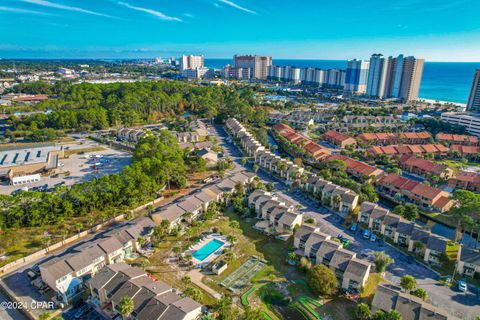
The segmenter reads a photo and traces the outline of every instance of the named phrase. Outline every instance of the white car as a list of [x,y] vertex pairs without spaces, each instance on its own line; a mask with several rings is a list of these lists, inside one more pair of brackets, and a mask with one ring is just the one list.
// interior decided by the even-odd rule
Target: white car
[[463,292],[467,292],[467,285],[465,281],[461,280],[459,281],[458,282],[458,289]]

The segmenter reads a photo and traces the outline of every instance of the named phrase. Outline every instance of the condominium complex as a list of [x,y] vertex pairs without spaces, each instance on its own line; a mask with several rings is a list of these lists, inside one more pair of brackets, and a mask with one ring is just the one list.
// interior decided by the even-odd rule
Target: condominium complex
[[354,59],[347,62],[346,76],[344,90],[345,93],[360,94],[365,94],[366,92],[369,69],[370,62],[362,60],[358,60]]
[[370,59],[370,63],[367,86],[366,94],[371,97],[383,98],[387,98],[387,82],[388,74],[390,59],[386,58],[381,54],[373,54]]
[[268,71],[269,68],[272,64],[272,57],[268,56],[246,55],[242,56],[234,55],[234,64],[233,68],[248,69],[250,74],[250,78],[259,79],[267,79]]
[[474,78],[472,85],[466,110],[469,111],[473,112],[480,113],[480,69],[477,69],[475,73]]
[[211,78],[214,74],[213,69],[205,68],[204,63],[204,56],[182,55],[180,62],[180,69],[182,77],[190,79]]
[[180,60],[180,71],[184,72],[182,71],[189,69],[204,68],[204,56],[186,55],[182,55],[181,59]]
[[387,98],[396,98],[408,101],[417,100],[423,71],[424,59],[418,59],[412,56],[406,57],[400,55],[397,57],[390,57],[386,58],[379,54],[372,54],[370,61],[370,66],[368,72],[368,79],[365,93],[371,97],[384,99]]
[[277,66],[273,65],[269,67],[268,74],[268,79],[270,80],[288,82],[299,83],[321,87],[338,88],[343,88],[345,83],[345,70],[337,69],[330,69],[326,70],[317,68],[300,68],[292,66]]

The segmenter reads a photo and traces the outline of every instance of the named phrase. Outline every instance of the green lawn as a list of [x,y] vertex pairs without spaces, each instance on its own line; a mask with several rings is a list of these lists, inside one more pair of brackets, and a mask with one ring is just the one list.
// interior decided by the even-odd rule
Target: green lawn
[[368,303],[371,303],[372,300],[379,283],[384,282],[385,282],[385,279],[378,273],[370,273],[369,277],[365,286],[360,296],[360,297]]

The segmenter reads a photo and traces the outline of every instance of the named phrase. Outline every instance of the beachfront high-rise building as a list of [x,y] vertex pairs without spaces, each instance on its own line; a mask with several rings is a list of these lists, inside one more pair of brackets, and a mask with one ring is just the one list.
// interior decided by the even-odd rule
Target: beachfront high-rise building
[[346,76],[345,81],[344,92],[348,94],[365,94],[366,92],[368,76],[369,68],[369,61],[360,60],[354,59],[347,62]]
[[182,55],[181,59],[180,60],[180,71],[183,71],[187,69],[191,69],[204,68],[204,57],[203,55],[199,56],[191,55]]
[[412,56],[407,57],[401,56],[384,58],[382,54],[373,54],[371,57],[367,84],[366,95],[372,97],[384,99],[387,98],[394,98],[401,99],[405,101],[412,101],[417,99],[423,72],[424,64],[425,60],[416,58]]
[[398,97],[406,101],[412,101],[417,99],[420,87],[424,66],[425,59],[418,59],[412,56],[408,57],[405,57],[403,63],[402,78],[400,86],[400,92]]
[[251,78],[258,79],[263,79],[263,80],[267,79],[269,68],[272,64],[272,57],[268,56],[246,55],[242,56],[238,55],[234,55],[234,68],[250,69]]
[[385,58],[382,54],[373,54],[370,59],[368,79],[366,93],[367,96],[378,98],[382,99],[387,98],[388,92],[386,91],[387,87],[387,81],[389,77],[389,73],[390,59]]
[[466,110],[471,112],[480,113],[480,69],[477,69],[475,73],[472,85]]

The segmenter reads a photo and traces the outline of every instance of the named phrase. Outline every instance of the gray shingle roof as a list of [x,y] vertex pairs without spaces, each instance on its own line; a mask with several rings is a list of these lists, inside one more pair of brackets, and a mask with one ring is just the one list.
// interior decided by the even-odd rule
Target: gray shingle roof
[[462,247],[461,252],[460,260],[464,262],[479,266],[480,264],[480,251],[471,249],[466,247]]

